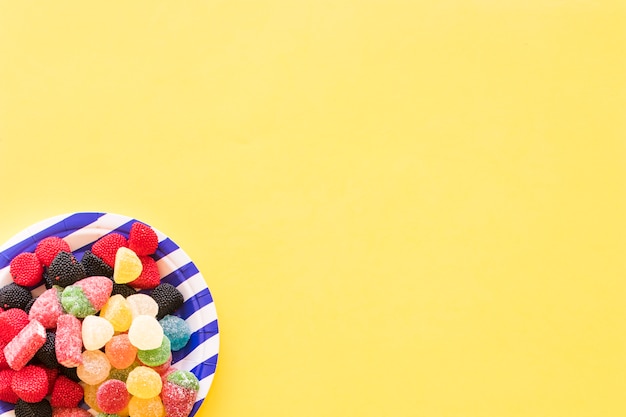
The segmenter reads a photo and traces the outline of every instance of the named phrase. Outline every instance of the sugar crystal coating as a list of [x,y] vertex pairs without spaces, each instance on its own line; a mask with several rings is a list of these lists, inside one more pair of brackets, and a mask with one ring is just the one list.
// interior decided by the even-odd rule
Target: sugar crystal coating
[[171,351],[177,351],[186,346],[190,338],[191,334],[190,328],[186,321],[179,317],[171,315],[168,315],[159,321],[164,331],[164,333],[169,339],[171,343]]
[[132,314],[130,305],[126,299],[120,294],[111,296],[102,308],[99,315],[110,322],[116,332],[123,332],[128,330],[132,321]]
[[19,370],[25,366],[35,355],[38,350],[43,346],[46,341],[46,329],[36,320],[32,320],[4,347],[4,354],[7,362],[12,369]]
[[86,296],[81,288],[73,285],[68,285],[63,291],[61,295],[61,304],[66,312],[76,317],[81,318],[95,314],[97,311]]
[[21,309],[15,308],[11,308],[0,313],[0,329],[3,329],[0,333],[0,340],[6,343],[10,342],[30,321],[27,313]]
[[82,353],[82,363],[77,368],[77,373],[80,379],[87,384],[94,385],[98,384],[104,381],[107,377],[111,368],[110,364],[104,352],[97,350],[87,350]]
[[163,364],[167,361],[171,354],[170,341],[166,336],[164,336],[161,345],[157,348],[149,350],[138,350],[137,354],[137,358],[144,364],[151,367],[159,366]]
[[113,336],[115,331],[113,325],[105,318],[93,315],[86,316],[82,323],[81,335],[82,335],[83,344],[86,350],[96,350],[102,348]]
[[133,318],[140,315],[146,315],[156,317],[159,310],[159,306],[153,298],[146,294],[139,293],[126,297],[130,307]]
[[128,376],[126,383],[127,387],[129,393],[140,398],[144,398],[145,399],[157,396],[161,391],[162,385],[162,381],[160,376],[157,372],[150,368],[145,366],[139,366],[131,371]]
[[52,417],[93,417],[87,410],[77,407],[70,408],[62,407],[54,407]]
[[185,388],[174,383],[167,381],[163,384],[161,395],[167,417],[187,417],[191,412],[197,396],[197,391],[187,388]]
[[84,393],[83,401],[92,409],[97,412],[102,412],[97,403],[96,398],[97,390],[101,384],[95,384],[93,385],[87,384],[81,381],[80,384],[83,388],[83,395]]
[[40,321],[46,329],[52,329],[56,328],[58,318],[63,312],[63,308],[60,301],[60,287],[55,286],[49,289],[48,289],[35,299],[34,302],[29,311],[29,318]]
[[141,350],[149,350],[158,348],[162,344],[164,335],[163,330],[158,321],[153,316],[141,315],[134,318],[128,332],[130,342],[136,347]]
[[137,397],[132,397],[129,403],[129,412],[132,417],[163,417],[165,414],[165,410],[162,402],[160,396],[155,396],[155,397],[144,399]]
[[92,276],[83,279],[73,284],[81,289],[96,311],[99,311],[105,304],[108,300],[111,294],[113,286],[113,282],[108,278],[104,276]]
[[120,380],[112,379],[104,382],[99,386],[96,392],[96,402],[101,410],[106,413],[117,413],[127,407],[130,397],[129,393],[126,388],[126,384]]
[[82,334],[81,330],[82,324],[80,320],[71,314],[62,314],[57,321],[57,327],[55,343],[55,350],[58,362],[65,367],[70,368],[76,367],[82,363]]
[[136,358],[137,348],[130,343],[128,334],[120,334],[114,336],[105,344],[105,353],[112,366],[117,369],[123,369],[132,365]]

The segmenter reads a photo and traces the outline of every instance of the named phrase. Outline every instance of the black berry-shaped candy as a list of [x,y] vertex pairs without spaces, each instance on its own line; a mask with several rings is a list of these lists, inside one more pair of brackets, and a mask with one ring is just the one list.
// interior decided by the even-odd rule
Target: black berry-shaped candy
[[0,307],[6,310],[12,308],[17,308],[25,311],[25,309],[33,298],[31,292],[26,288],[13,283],[12,283],[0,288]]
[[24,310],[27,313],[29,313],[31,308],[34,303],[36,299],[37,298],[31,298],[31,299],[25,307]]
[[69,252],[61,251],[55,257],[47,271],[48,279],[50,283],[64,287],[71,285],[81,279],[86,277],[85,269],[82,263],[78,262],[73,254]]
[[91,251],[87,250],[82,257],[81,262],[83,265],[87,276],[105,276],[111,278],[113,277],[113,268],[106,264],[103,260],[92,253]]
[[44,365],[49,368],[57,368],[60,366],[57,360],[55,349],[55,333],[47,330],[46,335],[46,341],[42,347],[38,350],[35,356]]
[[182,305],[184,301],[183,294],[172,285],[168,283],[162,283],[152,290],[151,296],[156,302],[159,308],[157,316],[157,319],[161,319],[167,315],[172,313]]
[[36,403],[29,403],[20,399],[15,406],[14,412],[16,417],[52,417],[52,408],[48,400],[46,399]]
[[59,370],[60,374],[61,374],[76,382],[80,382],[81,381],[77,374],[77,369],[76,367],[68,368],[61,365],[59,365]]
[[114,282],[112,291],[111,296],[118,294],[122,295],[125,299],[126,298],[131,295],[136,294],[138,291],[129,285],[123,284],[119,284],[115,283]]

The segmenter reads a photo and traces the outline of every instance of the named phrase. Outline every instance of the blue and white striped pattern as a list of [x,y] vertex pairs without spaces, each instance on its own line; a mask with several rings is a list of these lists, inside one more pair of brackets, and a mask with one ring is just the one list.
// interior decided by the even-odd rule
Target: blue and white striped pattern
[[[188,370],[195,374],[201,382],[197,400],[190,416],[194,416],[209,391],[217,365],[219,345],[219,335],[216,311],[211,294],[200,272],[185,252],[165,235],[153,227],[159,238],[159,247],[154,257],[157,263],[163,282],[167,282],[177,287],[184,297],[185,303],[175,314],[186,320],[192,332],[190,341],[184,349],[173,353],[172,365],[179,369]],[[138,220],[117,214],[90,212],[83,212],[57,216],[38,223],[20,232],[0,247],[0,287],[12,282],[9,272],[9,264],[12,258],[22,252],[33,252],[38,242],[45,237],[54,236],[61,237],[68,242],[77,259],[81,259],[83,253],[97,240],[108,233],[115,232],[128,236],[132,223]],[[13,405],[0,401],[0,417],[14,417]],[[46,289],[42,286],[32,289],[33,294],[37,295]]]

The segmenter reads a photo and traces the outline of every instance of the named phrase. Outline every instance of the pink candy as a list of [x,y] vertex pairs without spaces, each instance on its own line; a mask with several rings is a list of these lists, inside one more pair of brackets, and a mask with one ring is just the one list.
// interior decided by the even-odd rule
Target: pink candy
[[[63,314],[58,318],[57,323],[55,346],[55,352],[59,363],[64,366],[69,368],[76,367],[82,363],[82,345],[83,347],[81,328],[81,321],[72,315],[68,314]],[[45,338],[45,330],[44,332],[44,340]]]
[[32,320],[4,347],[4,354],[7,362],[10,367],[15,370],[20,370],[26,365],[29,360],[33,358],[38,350],[42,347],[46,340],[46,331],[43,325],[36,320]]

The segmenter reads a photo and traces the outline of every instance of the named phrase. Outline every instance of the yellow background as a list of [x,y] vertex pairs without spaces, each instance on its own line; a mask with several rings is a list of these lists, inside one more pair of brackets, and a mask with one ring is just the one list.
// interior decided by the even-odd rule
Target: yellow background
[[610,417],[626,415],[626,28],[626,4],[621,0],[512,0],[120,1],[2,1],[0,8],[0,242],[38,220],[66,212],[93,210],[127,214],[151,224],[180,244],[199,265],[216,300],[222,339],[217,375],[199,416],[238,416]]

